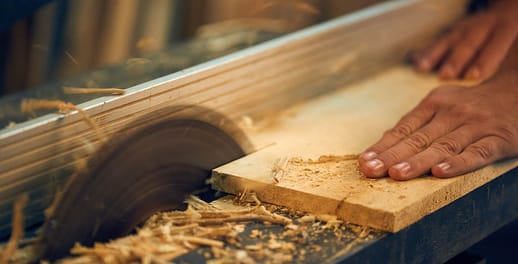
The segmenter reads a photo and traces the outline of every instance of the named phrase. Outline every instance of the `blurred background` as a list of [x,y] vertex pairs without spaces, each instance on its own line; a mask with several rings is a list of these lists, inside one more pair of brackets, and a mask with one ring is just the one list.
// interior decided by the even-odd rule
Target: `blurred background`
[[[119,86],[125,88],[202,62],[308,26],[382,1],[378,0],[358,0],[354,1],[332,0],[125,0],[16,0],[2,0],[0,4],[0,97],[46,84],[55,86],[64,84],[85,87]],[[103,75],[102,71],[95,74],[94,70],[115,67],[119,70],[116,74]]]

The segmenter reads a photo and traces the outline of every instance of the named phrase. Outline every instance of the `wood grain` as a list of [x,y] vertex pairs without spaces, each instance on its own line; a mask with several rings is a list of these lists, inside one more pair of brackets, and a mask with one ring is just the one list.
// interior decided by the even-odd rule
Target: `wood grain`
[[[376,141],[385,130],[393,126],[401,116],[413,107],[430,91],[440,83],[431,76],[418,76],[410,68],[396,67],[374,77],[319,98],[287,109],[276,116],[270,117],[276,121],[263,120],[264,126],[258,125],[248,133],[257,145],[271,146],[214,170],[213,175],[213,188],[225,192],[237,194],[246,190],[256,192],[261,200],[317,214],[334,214],[347,221],[393,232],[400,230],[515,167],[518,163],[514,160],[491,165],[475,172],[451,179],[440,179],[428,176],[409,181],[394,181],[389,178],[377,179],[367,179],[359,172],[356,159],[341,158],[341,155],[358,153]],[[274,166],[276,159],[291,158],[291,161],[281,168],[284,172],[278,178],[278,184],[273,178],[273,174],[280,169]],[[320,162],[315,162],[321,155],[336,155]],[[314,162],[307,162],[310,158]]]

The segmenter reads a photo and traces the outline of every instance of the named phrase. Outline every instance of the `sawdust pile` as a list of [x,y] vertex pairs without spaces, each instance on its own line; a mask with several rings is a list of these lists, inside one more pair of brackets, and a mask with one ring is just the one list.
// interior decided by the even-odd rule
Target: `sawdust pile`
[[[239,197],[218,200],[220,204],[209,204],[195,197],[188,198],[188,210],[158,213],[151,217],[135,234],[103,244],[98,243],[91,248],[76,245],[71,252],[77,256],[63,260],[59,263],[97,263],[101,261],[107,263],[168,263],[172,260],[182,263],[193,261],[189,258],[181,259],[183,255],[195,254],[204,258],[206,263],[214,264],[227,263],[273,263],[312,262],[309,258],[311,254],[322,259],[333,259],[338,251],[342,253],[355,245],[369,239],[371,229],[355,225],[346,225],[334,215],[308,215],[275,205],[262,204],[253,193],[246,195],[244,201],[239,201]],[[337,244],[334,251],[324,253],[323,246]],[[321,236],[323,232],[328,232],[329,236]],[[318,238],[326,237],[323,241]]]
[[[161,212],[154,215],[134,234],[105,243],[97,243],[92,247],[86,247],[78,244],[71,250],[72,256],[56,263],[169,263],[173,260],[180,263],[198,263],[202,259],[207,263],[215,264],[224,263],[285,263],[300,262],[311,263],[334,259],[339,254],[344,254],[355,246],[373,238],[376,231],[366,227],[345,223],[331,215],[309,215],[284,207],[261,203],[253,193],[239,196],[221,198],[209,204],[195,197],[191,197],[187,200],[188,208],[184,211]],[[11,256],[9,263],[36,263],[32,246],[26,246]]]
[[[317,160],[309,159],[304,159],[300,157],[282,158],[275,161],[271,169],[273,182],[274,184],[278,184],[282,181],[285,186],[292,186],[289,184],[294,184],[298,186],[305,186],[313,188],[318,187],[323,184],[327,186],[346,186],[345,182],[339,182],[346,179],[346,175],[352,175],[360,178],[362,174],[359,169],[358,158],[359,154],[348,154],[346,155],[321,155]],[[337,189],[336,193],[341,193]]]
[[[183,211],[162,212],[154,215],[135,234],[103,244],[99,243],[90,248],[76,244],[71,253],[79,256],[62,260],[60,263],[97,263],[101,261],[107,263],[127,263],[131,262],[154,263],[166,263],[200,246],[210,247],[211,253],[206,256],[212,259],[209,263],[248,263],[253,260],[248,256],[247,251],[258,251],[260,247],[248,247],[243,251],[226,250],[225,244],[238,244],[238,234],[244,230],[244,226],[237,223],[256,221],[265,223],[289,226],[293,221],[288,218],[268,211],[259,201],[256,197],[252,195],[254,205],[244,209],[234,210],[221,210],[197,198],[192,196],[187,200],[188,206],[187,210]],[[281,244],[270,245],[270,249],[290,249],[294,248]]]

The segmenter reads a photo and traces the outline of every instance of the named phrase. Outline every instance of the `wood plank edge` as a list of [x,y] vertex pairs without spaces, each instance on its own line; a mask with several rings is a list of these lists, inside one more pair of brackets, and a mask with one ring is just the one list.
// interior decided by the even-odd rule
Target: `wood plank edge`
[[212,171],[211,183],[214,190],[220,191],[236,195],[243,193],[244,191],[251,192],[255,192],[259,200],[265,202],[288,207],[292,209],[315,214],[329,214],[338,216],[341,220],[382,230],[392,232],[395,230],[395,215],[387,211],[378,211],[362,205],[347,202],[347,199],[339,200],[326,197],[316,197],[309,193],[288,189],[265,182],[250,180],[245,180],[234,175],[230,175],[226,173],[221,173],[216,169]]

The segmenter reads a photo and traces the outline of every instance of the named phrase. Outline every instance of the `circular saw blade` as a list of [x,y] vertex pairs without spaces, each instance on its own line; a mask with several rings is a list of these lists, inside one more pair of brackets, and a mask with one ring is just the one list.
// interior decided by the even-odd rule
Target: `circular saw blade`
[[[231,127],[235,136],[239,130],[223,117],[205,109],[203,117],[211,116],[212,123],[199,116],[178,116],[144,125],[127,135],[118,132],[117,137],[101,147],[88,163],[88,168],[78,173],[64,192],[53,216],[48,219],[44,231],[43,257],[51,260],[67,255],[76,241],[88,247],[98,240],[102,242],[128,234],[137,225],[155,213],[159,211],[185,208],[184,200],[186,196],[201,189],[207,188],[206,181],[210,174],[211,169],[241,157],[245,154],[242,148],[234,138],[244,138],[242,134],[234,137],[220,127]],[[218,122],[218,126],[212,124]]]

